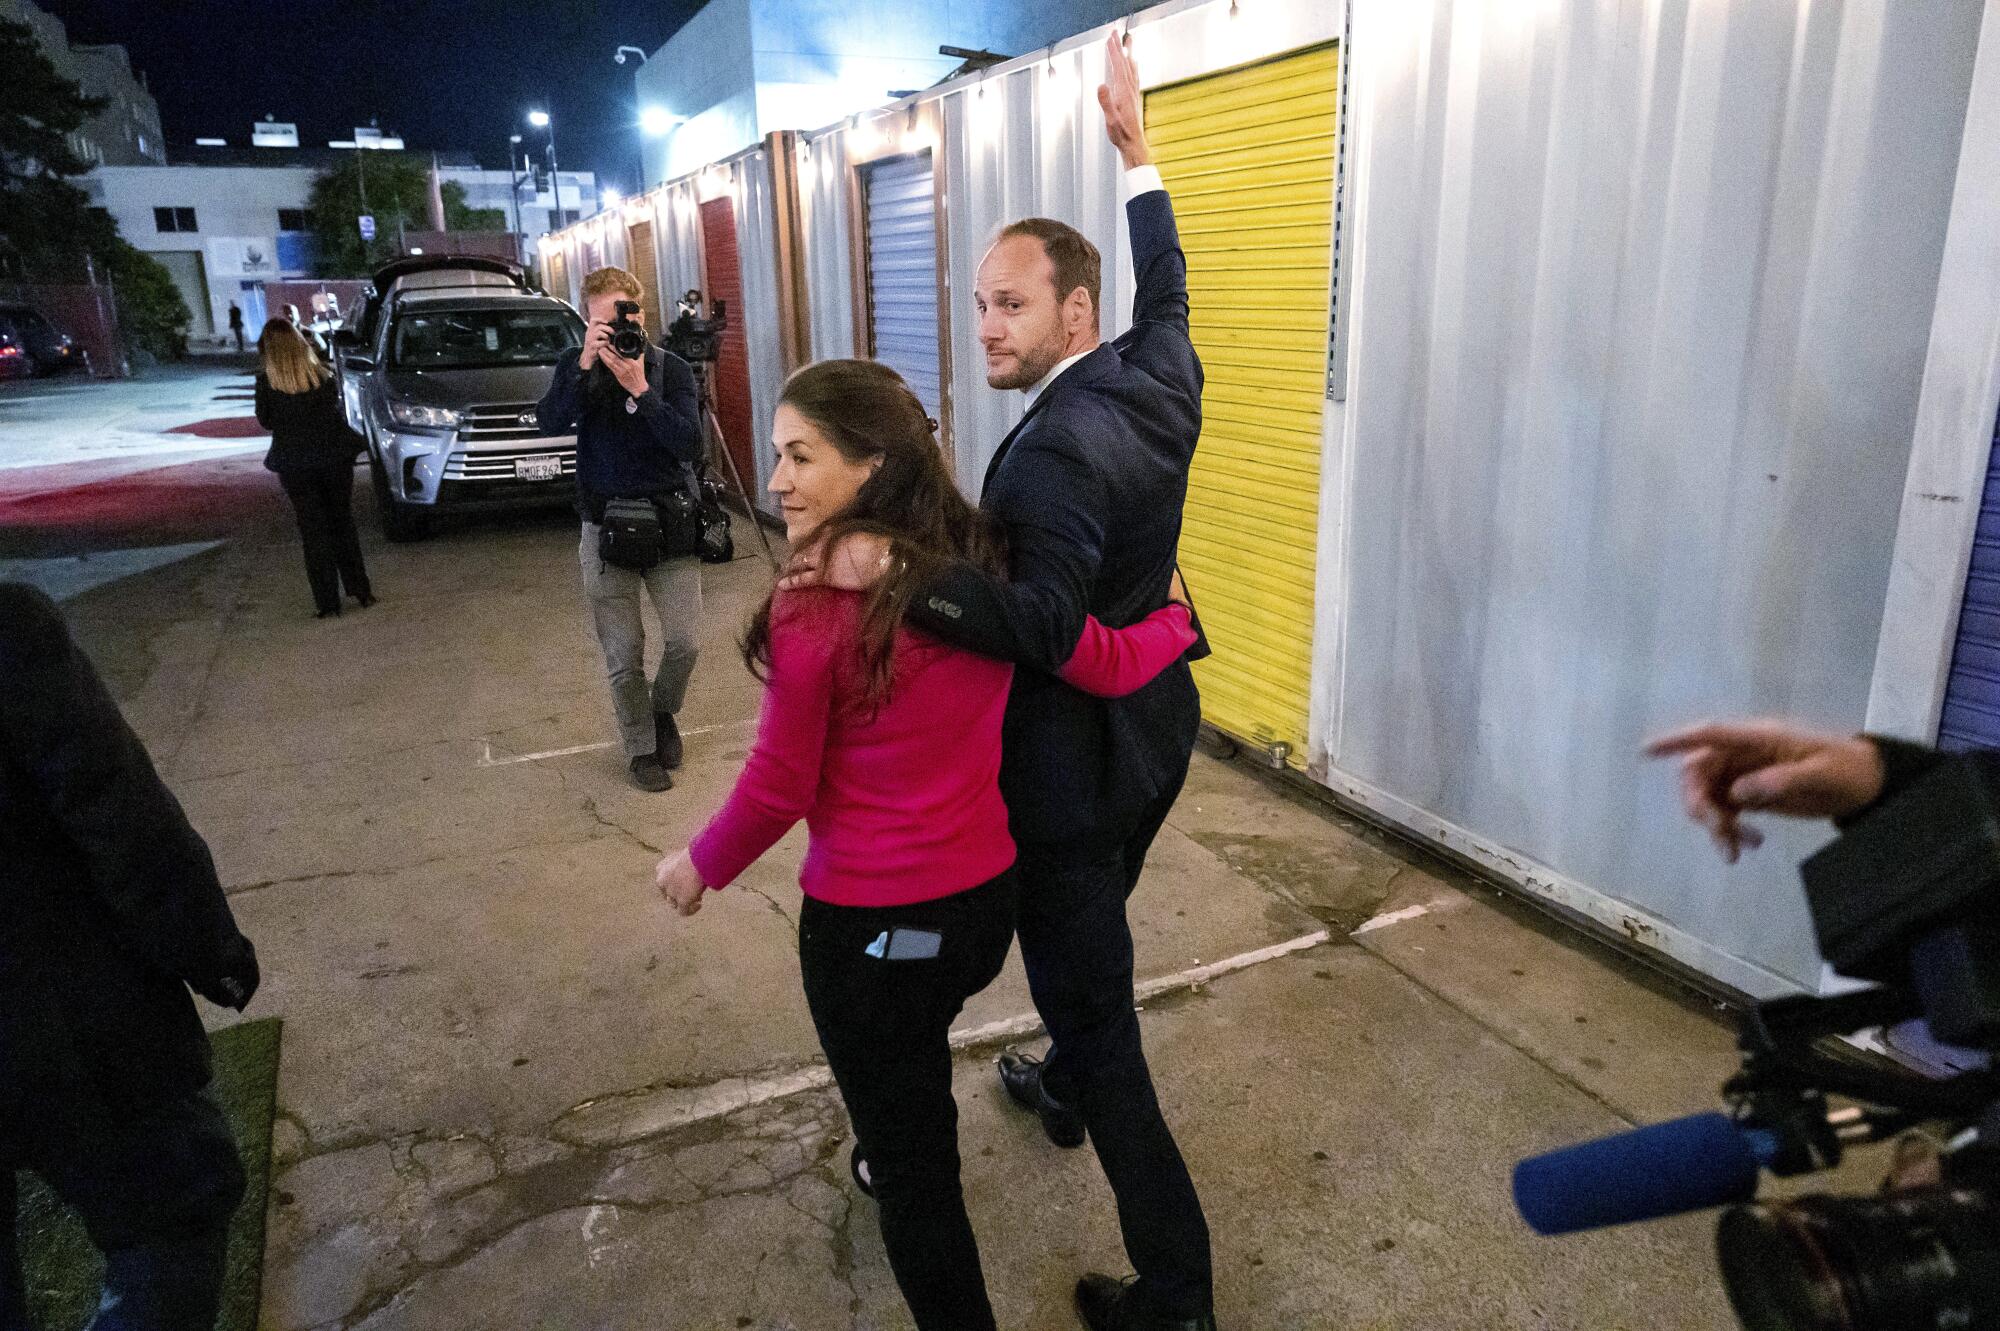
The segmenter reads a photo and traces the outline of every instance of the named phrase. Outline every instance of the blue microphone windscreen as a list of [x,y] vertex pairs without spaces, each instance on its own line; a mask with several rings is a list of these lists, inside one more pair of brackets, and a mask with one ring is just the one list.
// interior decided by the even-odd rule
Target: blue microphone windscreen
[[1721,1112],[1712,1112],[1652,1125],[1521,1161],[1514,1170],[1514,1196],[1522,1217],[1539,1234],[1552,1235],[1661,1217],[1750,1199],[1756,1192],[1759,1170],[1759,1145],[1764,1134],[1746,1131]]

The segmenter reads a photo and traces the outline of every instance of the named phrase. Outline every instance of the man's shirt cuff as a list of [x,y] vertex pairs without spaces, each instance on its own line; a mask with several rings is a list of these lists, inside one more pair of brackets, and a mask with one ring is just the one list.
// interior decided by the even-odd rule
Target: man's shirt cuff
[[1124,173],[1128,200],[1149,192],[1165,190],[1165,186],[1159,169],[1154,164],[1146,164],[1127,169]]

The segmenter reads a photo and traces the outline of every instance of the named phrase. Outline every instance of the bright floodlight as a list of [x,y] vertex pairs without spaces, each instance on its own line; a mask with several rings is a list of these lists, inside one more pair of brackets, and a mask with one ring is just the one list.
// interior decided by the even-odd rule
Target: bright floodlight
[[617,207],[622,198],[621,192],[615,187],[606,185],[602,188],[600,193],[604,208],[609,209]]
[[641,128],[647,135],[657,136],[667,133],[685,119],[657,106],[648,106],[642,110],[640,121]]
[[546,127],[550,122],[550,116],[543,110],[531,110],[527,117],[530,124],[536,127]]

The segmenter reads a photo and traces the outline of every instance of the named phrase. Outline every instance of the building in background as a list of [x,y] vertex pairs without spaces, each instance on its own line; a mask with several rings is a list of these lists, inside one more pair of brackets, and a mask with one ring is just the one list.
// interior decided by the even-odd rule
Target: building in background
[[502,210],[508,226],[529,242],[600,210],[595,173],[560,171],[562,213],[557,217],[555,194],[547,171],[537,175],[499,170],[447,167],[440,172],[442,180],[459,182],[465,190],[468,208]]
[[166,164],[167,158],[158,105],[148,89],[143,74],[133,71],[125,48],[115,45],[71,45],[63,22],[27,0],[0,0],[0,18],[25,24],[34,32],[37,42],[59,75],[77,84],[86,95],[107,99],[108,105],[84,127],[71,135],[71,147],[83,160],[105,165]]
[[888,100],[892,93],[925,88],[958,70],[962,60],[938,54],[943,44],[1014,57],[1127,15],[1133,6],[1120,0],[1058,0],[1027,6],[1012,0],[974,0],[942,5],[935,0],[713,0],[642,64],[635,76],[636,104],[681,119],[671,131],[642,141],[645,185],[651,187],[733,153],[778,130],[815,129]]
[[[214,146],[192,149],[185,164],[98,167],[80,180],[93,205],[104,208],[116,222],[123,237],[168,268],[194,316],[189,333],[193,342],[226,336],[229,304],[236,303],[253,331],[267,317],[266,284],[319,277],[307,211],[314,182],[321,170],[342,163],[352,150]],[[440,182],[462,184],[469,207],[503,210],[509,231],[517,225],[508,171],[484,170],[460,153],[440,159]],[[533,179],[521,178],[519,225],[530,239],[554,228],[552,191],[533,194]],[[564,210],[571,220],[598,207],[594,173],[564,171],[561,176]],[[437,242],[425,216],[406,218],[413,247]],[[378,218],[384,239],[397,240],[394,221]],[[526,240],[504,242],[518,256]]]

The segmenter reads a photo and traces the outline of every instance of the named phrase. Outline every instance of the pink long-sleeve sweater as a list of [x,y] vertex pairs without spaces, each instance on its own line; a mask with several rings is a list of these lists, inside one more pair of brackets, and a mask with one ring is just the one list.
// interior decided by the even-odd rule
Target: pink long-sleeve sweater
[[[864,599],[859,593],[816,589],[778,594],[772,609],[771,666],[754,748],[727,802],[689,846],[693,866],[711,888],[730,884],[803,816],[811,834],[800,877],[804,893],[837,905],[893,906],[943,897],[982,884],[1010,867],[1016,855],[998,782],[1002,724],[1013,667],[904,628],[896,640],[893,689],[880,707],[867,707],[856,648]],[[1127,630],[1108,630],[1092,618],[1062,677],[1074,686],[1105,697],[1129,693],[1155,676],[1195,641],[1184,607],[1170,606]]]

